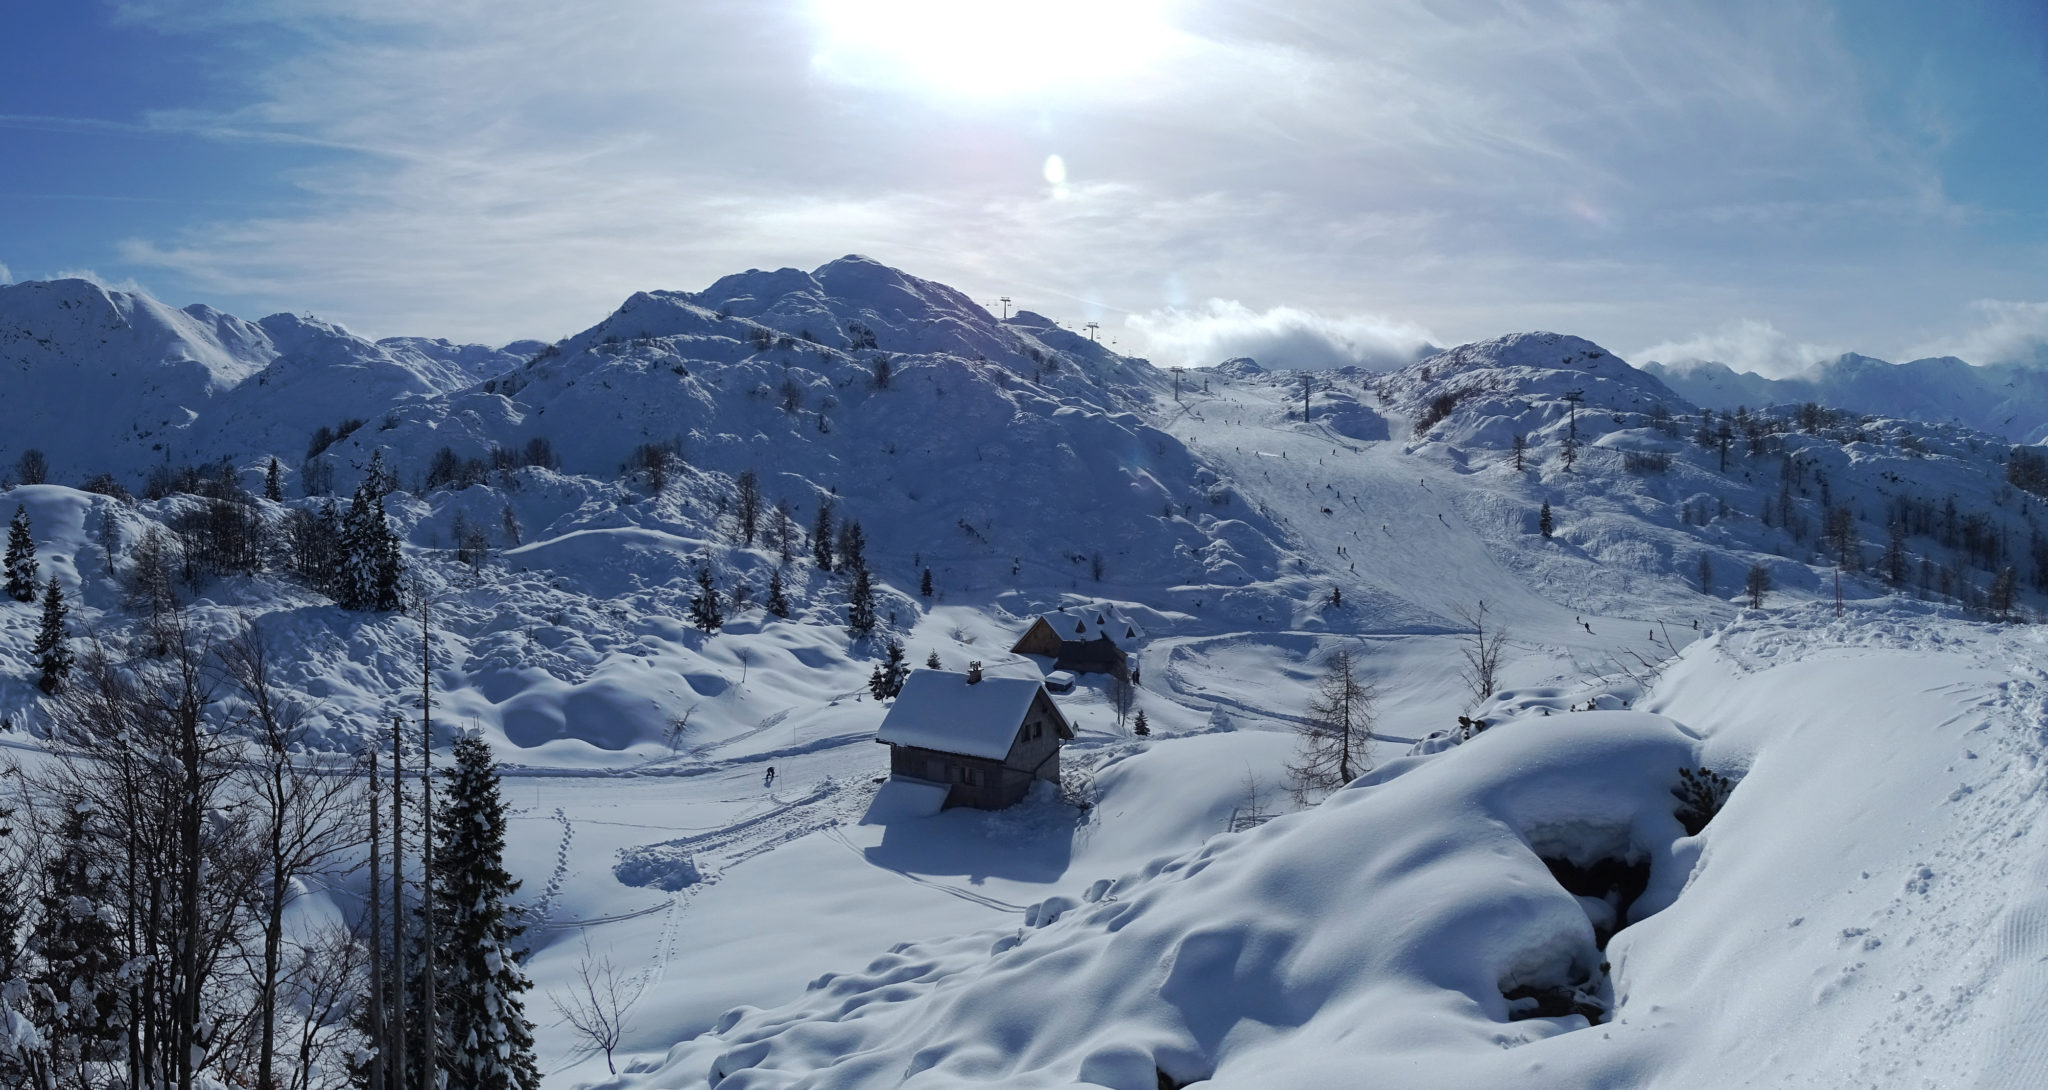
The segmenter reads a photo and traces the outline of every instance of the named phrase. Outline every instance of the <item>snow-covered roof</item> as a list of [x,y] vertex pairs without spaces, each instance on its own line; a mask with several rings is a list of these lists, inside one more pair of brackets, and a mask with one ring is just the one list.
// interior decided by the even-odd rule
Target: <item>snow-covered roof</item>
[[1006,756],[1042,684],[1037,678],[987,677],[970,686],[964,673],[933,670],[912,671],[877,733],[879,741],[989,759],[1000,759]]
[[1037,619],[1045,622],[1065,641],[1089,642],[1106,636],[1121,647],[1131,640],[1145,637],[1144,630],[1115,607],[1105,602],[1065,607],[1040,614]]

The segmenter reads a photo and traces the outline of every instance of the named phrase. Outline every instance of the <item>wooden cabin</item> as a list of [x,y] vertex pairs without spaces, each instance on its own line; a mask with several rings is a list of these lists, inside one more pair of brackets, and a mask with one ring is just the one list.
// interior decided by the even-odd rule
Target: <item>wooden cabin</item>
[[1013,653],[1041,656],[1052,660],[1052,669],[1078,672],[1113,673],[1126,662],[1128,648],[1144,635],[1141,629],[1111,605],[1065,606],[1036,617],[1012,649]]
[[966,673],[917,669],[910,674],[878,731],[877,742],[891,746],[891,778],[949,787],[943,806],[966,806],[991,810],[1005,808],[1025,798],[1035,780],[1059,781],[1059,748],[1075,736],[1072,728],[1037,678],[982,677],[977,669]]

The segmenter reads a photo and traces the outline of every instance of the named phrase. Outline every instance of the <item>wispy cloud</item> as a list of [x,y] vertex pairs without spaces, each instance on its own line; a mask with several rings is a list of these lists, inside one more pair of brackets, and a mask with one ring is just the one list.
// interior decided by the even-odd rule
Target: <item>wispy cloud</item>
[[[1458,341],[1528,326],[1563,327],[1607,342],[1644,343],[1777,303],[1816,278],[1798,262],[1955,213],[1927,161],[1871,121],[1823,0],[1742,0],[1706,5],[1615,5],[1599,0],[1301,0],[1283,5],[1187,0],[1171,6],[1171,42],[1145,53],[1147,79],[995,100],[847,73],[807,2],[554,4],[550,3],[127,0],[123,17],[176,34],[263,34],[290,47],[251,51],[243,100],[229,109],[163,111],[147,124],[234,140],[253,134],[364,153],[298,171],[304,210],[145,232],[123,248],[127,261],[272,307],[322,311],[364,330],[497,338],[579,329],[634,289],[697,286],[738,267],[817,262],[855,250],[991,297],[1025,288],[1076,317],[1179,313],[1220,321],[1193,300],[1238,299],[1247,315],[1393,313],[1388,329],[1430,328]],[[1067,167],[1063,186],[1049,187],[1042,166],[1055,153]],[[1875,276],[1866,252],[1845,276]]]
[[1743,319],[1686,339],[1655,344],[1632,354],[1629,358],[1638,363],[1654,361],[1681,368],[1690,364],[1720,363],[1740,372],[1751,372],[1771,378],[1788,378],[1810,373],[1817,364],[1844,354],[1843,348],[1800,342],[1782,332],[1769,322]]
[[92,268],[62,268],[49,274],[47,279],[79,279],[88,281],[106,290],[140,294],[151,294],[149,289],[133,278],[112,278],[103,276]]
[[12,272],[5,263],[0,263],[0,285],[11,284],[13,280]]

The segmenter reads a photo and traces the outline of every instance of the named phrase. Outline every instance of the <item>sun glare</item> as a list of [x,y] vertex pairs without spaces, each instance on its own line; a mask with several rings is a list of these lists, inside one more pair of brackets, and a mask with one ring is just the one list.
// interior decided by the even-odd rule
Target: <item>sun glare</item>
[[1167,15],[1172,0],[900,0],[814,0],[813,11],[822,35],[815,61],[821,72],[857,82],[895,84],[947,95],[986,97],[1040,94],[1089,89],[1130,78],[1165,51],[1174,36]]

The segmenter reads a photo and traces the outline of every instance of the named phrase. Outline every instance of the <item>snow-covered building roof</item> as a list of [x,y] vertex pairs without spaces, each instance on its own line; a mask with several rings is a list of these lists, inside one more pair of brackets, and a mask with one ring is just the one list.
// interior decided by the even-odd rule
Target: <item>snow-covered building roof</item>
[[1039,614],[1033,622],[1042,621],[1051,627],[1065,642],[1086,642],[1105,637],[1121,646],[1132,640],[1144,637],[1144,630],[1114,606],[1105,602],[1065,607]]
[[969,685],[966,673],[917,669],[910,674],[878,731],[878,741],[994,760],[1006,757],[1043,684],[1038,678],[988,677]]

